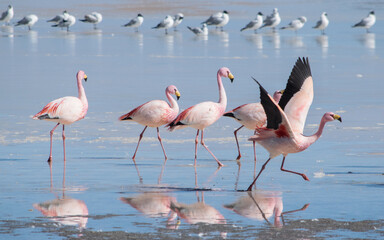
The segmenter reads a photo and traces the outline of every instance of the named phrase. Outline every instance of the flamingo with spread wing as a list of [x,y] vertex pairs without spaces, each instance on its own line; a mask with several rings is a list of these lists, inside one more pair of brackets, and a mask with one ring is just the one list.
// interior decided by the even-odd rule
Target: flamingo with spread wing
[[257,176],[246,191],[251,191],[253,186],[269,161],[274,158],[282,154],[283,158],[281,167],[281,171],[288,172],[302,176],[304,180],[310,181],[305,174],[284,169],[284,164],[286,156],[290,153],[295,153],[303,151],[319,139],[326,123],[335,120],[342,121],[340,116],[331,112],[325,113],[322,118],[318,129],[316,133],[310,136],[304,136],[303,131],[308,111],[313,99],[313,81],[310,66],[307,58],[298,59],[293,68],[284,92],[278,104],[272,98],[262,86],[254,79],[258,84],[260,88],[261,105],[262,104],[267,116],[267,126],[258,130],[257,133],[249,138],[250,141],[255,141],[264,147],[269,153],[269,159],[265,162]]

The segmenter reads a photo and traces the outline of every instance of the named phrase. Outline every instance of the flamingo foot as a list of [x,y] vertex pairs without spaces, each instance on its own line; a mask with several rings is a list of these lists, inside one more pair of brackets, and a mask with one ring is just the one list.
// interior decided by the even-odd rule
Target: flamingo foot
[[240,155],[242,154],[239,154],[236,159],[236,160],[240,160],[242,156]]

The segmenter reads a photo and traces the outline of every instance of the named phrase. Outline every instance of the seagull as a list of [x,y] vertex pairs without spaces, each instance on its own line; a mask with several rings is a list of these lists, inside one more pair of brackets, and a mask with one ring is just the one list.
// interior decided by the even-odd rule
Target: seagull
[[325,27],[326,29],[329,23],[328,16],[326,12],[323,12],[321,15],[320,19],[313,28],[316,29],[322,30],[321,31],[324,36],[325,32]]
[[64,9],[63,14],[57,15],[53,18],[49,20],[46,21],[48,22],[52,22],[57,23],[61,21],[69,16],[68,12],[65,10]]
[[206,21],[202,22],[202,24],[205,23],[208,25],[215,25],[217,29],[219,27],[220,27],[222,32],[223,30],[223,26],[225,26],[229,21],[229,16],[227,11],[225,10],[222,12],[218,12],[210,16]]
[[142,24],[144,20],[143,16],[140,12],[136,17],[130,20],[127,24],[123,25],[125,27],[134,27],[136,32],[138,32],[138,29]]
[[184,17],[185,16],[181,13],[179,13],[175,15],[173,19],[174,21],[174,22],[173,26],[175,31],[177,31],[176,27],[183,21]]
[[202,26],[202,28],[196,27],[193,28],[188,26],[186,27],[190,30],[195,34],[199,36],[204,36],[208,35],[208,31],[207,24],[203,23]]
[[23,25],[27,25],[29,30],[31,30],[31,27],[38,21],[38,17],[36,15],[32,14],[25,16],[24,18],[18,21],[15,25],[16,26]]
[[253,29],[255,33],[257,33],[257,29],[259,29],[263,24],[263,15],[260,11],[257,15],[257,16],[254,20],[250,21],[247,25],[240,30],[241,31],[247,30],[249,29]]
[[51,26],[54,27],[67,28],[68,33],[69,31],[69,27],[73,26],[75,24],[76,20],[76,18],[74,16],[67,13],[65,15],[64,13],[64,18],[55,24]]
[[353,28],[357,27],[361,27],[366,29],[367,33],[369,32],[369,28],[370,28],[374,25],[376,21],[376,17],[374,11],[371,11],[368,15],[368,16],[364,18],[359,22],[352,26]]
[[287,155],[291,153],[297,153],[305,150],[319,139],[322,134],[325,124],[335,120],[342,121],[340,116],[331,112],[325,113],[320,122],[319,127],[316,133],[310,136],[303,135],[303,131],[308,111],[313,99],[313,82],[310,65],[307,58],[299,59],[293,68],[285,89],[283,94],[278,104],[277,104],[262,86],[254,79],[259,86],[261,103],[267,115],[267,126],[262,128],[256,129],[257,133],[249,138],[250,141],[255,141],[264,147],[269,153],[269,158],[264,164],[256,177],[246,191],[250,191],[260,175],[263,171],[270,160],[280,155],[283,155],[281,170],[287,172],[299,175],[305,180],[310,181],[305,174],[284,169],[284,163]]
[[169,15],[167,15],[164,20],[163,20],[154,27],[151,29],[159,29],[164,28],[165,30],[165,34],[169,34],[168,33],[167,29],[173,27],[174,23],[174,22],[173,18]]
[[102,21],[102,14],[101,14],[97,12],[93,12],[90,14],[88,14],[84,16],[84,19],[80,19],[80,21],[88,23],[90,23],[94,24],[94,29],[97,29],[97,26],[96,25]]
[[268,16],[267,17],[264,21],[263,27],[262,25],[261,28],[267,27],[271,27],[273,30],[273,32],[275,32],[275,28],[279,23],[280,25],[281,19],[277,8],[274,8],[272,14]]
[[10,5],[9,5],[7,10],[3,12],[0,18],[0,21],[3,21],[7,24],[5,25],[10,25],[9,23],[11,19],[12,19],[14,15],[14,11],[12,6]]
[[294,30],[297,34],[297,30],[301,29],[304,25],[306,21],[307,23],[307,18],[304,16],[302,16],[290,22],[287,26],[281,27],[281,29],[283,29]]

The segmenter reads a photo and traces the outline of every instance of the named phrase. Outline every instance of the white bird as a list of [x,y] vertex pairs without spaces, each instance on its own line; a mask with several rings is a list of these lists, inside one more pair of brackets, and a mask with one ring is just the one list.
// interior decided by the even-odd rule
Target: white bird
[[301,29],[304,25],[306,21],[307,23],[307,18],[304,16],[302,16],[290,22],[287,26],[281,27],[281,29],[283,29],[294,30],[297,34],[297,30]]
[[5,25],[9,25],[10,20],[12,19],[14,15],[14,11],[12,6],[10,5],[9,5],[7,10],[3,12],[0,18],[0,21],[3,21],[7,24]]
[[199,36],[204,36],[208,35],[208,31],[207,24],[203,23],[205,24],[202,24],[202,28],[196,27],[193,28],[188,26],[186,27],[193,32],[195,34]]
[[206,21],[202,22],[202,24],[205,23],[208,25],[215,25],[217,29],[219,27],[220,27],[222,32],[223,30],[223,26],[225,26],[229,21],[229,16],[227,11],[225,10],[222,12],[218,12],[210,16]]
[[88,23],[90,23],[94,24],[94,29],[97,29],[97,24],[101,22],[102,20],[102,14],[101,14],[97,12],[93,12],[90,14],[88,14],[84,16],[84,19],[80,19],[80,21]]
[[175,31],[177,31],[176,27],[183,21],[184,17],[185,16],[181,13],[179,13],[175,15],[173,19],[174,21],[174,22],[173,26]]
[[263,24],[263,15],[260,11],[257,15],[257,16],[254,20],[250,21],[247,25],[240,30],[241,31],[247,30],[251,30],[253,29],[255,33],[257,33],[257,29],[259,29]]
[[63,14],[57,15],[53,18],[49,20],[46,21],[48,22],[52,22],[57,23],[67,18],[69,14],[68,13],[65,9],[63,12]]
[[321,31],[324,36],[325,32],[325,27],[326,29],[329,23],[329,21],[328,16],[326,12],[323,12],[321,15],[320,19],[313,28],[316,29],[322,30]]
[[163,20],[154,27],[151,29],[159,29],[164,28],[165,30],[165,34],[169,34],[168,33],[167,29],[171,28],[172,26],[173,28],[174,22],[173,18],[169,15],[167,15],[164,20]]
[[280,25],[281,19],[277,8],[274,8],[272,14],[268,16],[267,17],[264,21],[264,23],[262,27],[261,28],[267,27],[271,27],[273,30],[273,32],[275,32],[275,28],[279,23]]
[[376,21],[376,17],[374,11],[371,11],[368,15],[368,16],[364,18],[359,22],[352,26],[353,28],[357,27],[361,27],[366,29],[367,33],[369,32],[369,28],[370,28],[374,25]]
[[54,27],[68,28],[67,29],[67,31],[69,31],[69,27],[73,26],[76,22],[76,18],[74,16],[67,13],[65,15],[64,13],[64,18],[55,24],[51,26]]
[[38,17],[36,15],[32,14],[25,16],[24,18],[18,21],[15,25],[15,26],[24,25],[28,26],[28,29],[31,30],[31,27],[38,21]]
[[142,24],[144,20],[144,18],[142,14],[140,12],[136,17],[130,20],[127,24],[123,25],[125,27],[134,27],[136,32],[138,32],[138,29]]

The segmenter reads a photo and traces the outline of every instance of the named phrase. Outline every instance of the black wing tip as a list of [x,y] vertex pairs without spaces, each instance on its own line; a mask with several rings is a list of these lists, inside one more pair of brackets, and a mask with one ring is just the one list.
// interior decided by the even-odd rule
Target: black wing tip
[[304,82],[308,77],[312,77],[312,75],[308,57],[303,57],[301,58],[299,57],[296,62],[292,70],[287,83],[285,90],[281,99],[279,102],[280,107],[284,110],[285,107],[289,101],[301,88]]
[[267,128],[276,130],[279,126],[282,121],[282,117],[280,111],[273,101],[272,100],[268,93],[256,79],[252,77],[253,80],[259,85],[260,91],[260,101],[262,105],[267,116]]
[[224,113],[223,116],[228,117],[235,118],[234,114],[232,113],[234,112],[226,112],[228,113]]

